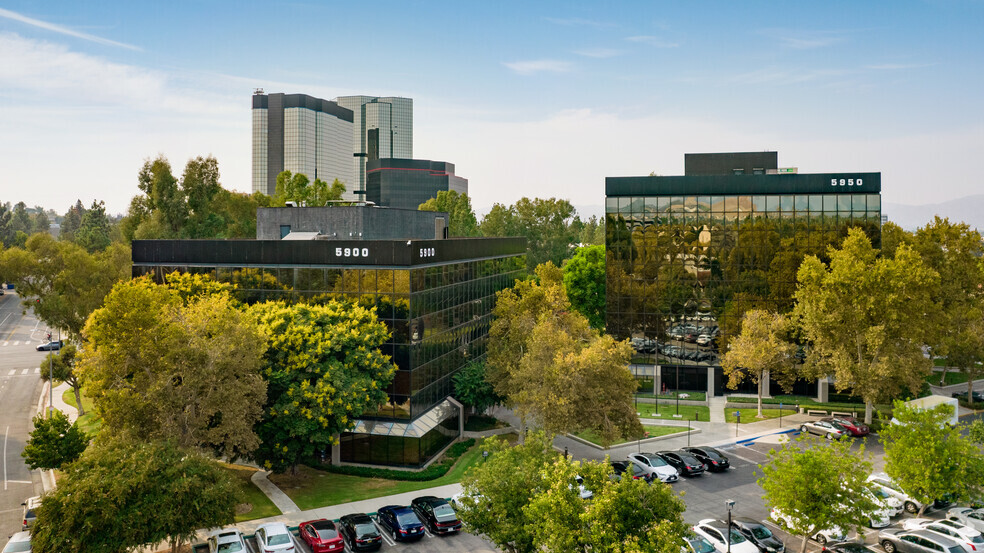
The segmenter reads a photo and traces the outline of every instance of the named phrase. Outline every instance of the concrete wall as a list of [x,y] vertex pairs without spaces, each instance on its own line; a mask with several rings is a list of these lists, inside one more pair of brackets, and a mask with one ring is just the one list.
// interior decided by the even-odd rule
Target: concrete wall
[[[257,240],[281,240],[281,225],[289,225],[291,232],[317,232],[330,237],[347,240],[353,239],[376,240],[399,239],[444,239],[442,230],[446,225],[448,214],[441,212],[431,212],[363,206],[333,206],[329,207],[303,207],[259,208],[257,212]],[[434,221],[443,217],[444,226]]]

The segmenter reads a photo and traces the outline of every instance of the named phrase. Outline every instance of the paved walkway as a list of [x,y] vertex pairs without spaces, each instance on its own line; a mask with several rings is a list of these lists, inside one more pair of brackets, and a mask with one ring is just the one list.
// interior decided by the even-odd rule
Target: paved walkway
[[[62,383],[54,387],[53,394],[53,404],[55,408],[67,415],[69,422],[74,422],[79,418],[78,410],[64,401],[63,396],[65,391],[71,390],[71,386],[66,383]],[[44,400],[47,405],[47,396]]]
[[726,396],[715,396],[708,399],[708,406],[710,410],[710,414],[709,419],[711,423],[724,423],[726,422],[724,413],[727,401]]
[[251,477],[251,482],[259,488],[275,505],[284,515],[300,512],[300,510],[290,497],[268,479],[269,471],[256,470]]

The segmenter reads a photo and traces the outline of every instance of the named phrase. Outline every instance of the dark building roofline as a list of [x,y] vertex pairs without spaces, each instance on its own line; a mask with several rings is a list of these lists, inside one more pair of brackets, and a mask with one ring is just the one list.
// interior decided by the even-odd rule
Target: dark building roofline
[[294,108],[305,108],[313,111],[326,113],[348,122],[354,122],[354,115],[352,110],[339,106],[336,102],[318,98],[303,94],[293,94],[275,93],[270,95],[264,94],[254,94],[252,102],[253,109],[268,109],[270,96],[279,96],[283,98],[283,109]]
[[[804,194],[877,193],[881,193],[881,172],[856,173],[843,173],[750,175],[659,176],[624,177],[606,177],[606,196],[712,195]],[[860,178],[862,184],[856,185]]]

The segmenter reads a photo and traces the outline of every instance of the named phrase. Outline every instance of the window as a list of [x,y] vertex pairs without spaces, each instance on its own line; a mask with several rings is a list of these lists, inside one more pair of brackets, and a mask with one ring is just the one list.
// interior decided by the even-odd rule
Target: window
[[286,237],[291,231],[291,226],[289,225],[280,225],[280,238],[282,239]]

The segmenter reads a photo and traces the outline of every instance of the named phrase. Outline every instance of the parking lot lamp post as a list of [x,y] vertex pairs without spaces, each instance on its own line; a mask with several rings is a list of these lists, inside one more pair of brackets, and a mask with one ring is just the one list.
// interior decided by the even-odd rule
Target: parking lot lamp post
[[732,518],[732,509],[735,504],[735,500],[727,499],[726,504],[728,512],[728,527],[726,531],[727,537],[727,553],[731,553],[730,547],[731,545]]

